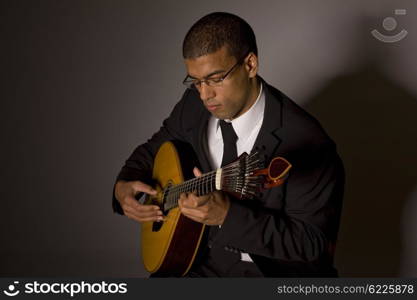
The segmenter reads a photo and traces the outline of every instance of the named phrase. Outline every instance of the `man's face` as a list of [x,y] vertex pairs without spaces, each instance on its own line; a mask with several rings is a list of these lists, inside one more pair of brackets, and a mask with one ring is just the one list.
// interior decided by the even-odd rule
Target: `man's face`
[[[220,86],[209,86],[204,82],[198,88],[201,99],[208,110],[216,117],[220,119],[235,119],[249,109],[256,99],[253,99],[254,79],[256,75],[256,67],[253,71],[253,65],[249,64],[255,59],[256,61],[256,57],[253,53],[247,57],[241,64],[237,65],[226,77]],[[239,60],[229,54],[226,47],[223,47],[215,52],[210,54],[191,59],[185,59],[186,68],[189,76],[194,79],[201,80],[209,78],[219,78],[226,74]]]

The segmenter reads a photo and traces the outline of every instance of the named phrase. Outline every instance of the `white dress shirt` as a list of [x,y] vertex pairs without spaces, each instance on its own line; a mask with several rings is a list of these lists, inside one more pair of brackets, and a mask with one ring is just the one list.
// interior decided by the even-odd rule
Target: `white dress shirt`
[[[265,100],[265,95],[261,82],[260,87],[260,92],[254,104],[243,114],[237,118],[232,120],[224,120],[227,122],[231,122],[234,130],[238,138],[236,143],[237,149],[237,155],[240,156],[243,152],[250,153],[260,130],[264,118]],[[212,115],[209,120],[207,131],[209,153],[208,158],[212,168],[215,169],[220,168],[223,155],[223,140],[220,126],[219,119]],[[241,260],[253,262],[247,253],[241,253]]]
[[[261,83],[260,91],[256,101],[250,108],[250,109],[237,118],[231,121],[226,119],[225,122],[231,122],[234,130],[238,138],[236,143],[238,156],[245,152],[250,153],[252,149],[261,127],[263,121],[265,104],[265,97],[262,85]],[[209,120],[207,131],[209,154],[209,161],[213,169],[220,168],[223,155],[223,140],[219,120],[212,115]]]

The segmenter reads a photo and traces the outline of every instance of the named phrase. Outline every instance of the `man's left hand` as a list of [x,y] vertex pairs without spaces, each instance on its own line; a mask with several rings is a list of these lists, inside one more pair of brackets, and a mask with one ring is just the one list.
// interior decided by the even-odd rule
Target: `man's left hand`
[[[193,220],[207,225],[222,225],[227,214],[228,210],[230,206],[230,201],[227,195],[220,191],[215,191],[211,193],[203,196],[198,197],[195,192],[191,193],[181,193],[179,200],[179,206],[181,213]],[[193,170],[194,175],[197,177],[201,176],[201,172],[195,167]]]

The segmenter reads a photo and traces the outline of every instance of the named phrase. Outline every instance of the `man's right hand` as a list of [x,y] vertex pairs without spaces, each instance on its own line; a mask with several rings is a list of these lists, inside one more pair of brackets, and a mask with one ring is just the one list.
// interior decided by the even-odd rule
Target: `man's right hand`
[[162,221],[163,219],[162,212],[158,206],[154,205],[145,205],[141,204],[136,200],[135,195],[142,192],[151,195],[156,195],[157,192],[150,186],[140,181],[125,181],[121,180],[116,183],[115,190],[115,197],[119,202],[123,210],[125,215],[129,218],[141,223],[149,221]]

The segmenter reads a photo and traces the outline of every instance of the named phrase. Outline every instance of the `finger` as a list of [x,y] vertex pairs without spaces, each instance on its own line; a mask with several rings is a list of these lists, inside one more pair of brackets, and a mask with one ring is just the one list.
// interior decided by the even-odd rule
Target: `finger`
[[157,193],[157,191],[151,187],[151,186],[144,183],[140,181],[135,181],[134,183],[133,181],[132,188],[133,188],[135,192],[143,192],[150,195],[156,195]]
[[134,220],[140,223],[147,222],[159,222],[163,220],[163,217],[139,217],[133,214],[127,213],[126,216],[130,219]]
[[127,207],[126,210],[127,213],[133,214],[137,216],[138,217],[147,217],[158,216],[162,216],[163,214],[161,210],[151,211],[147,211],[139,210],[129,207]]
[[141,204],[134,200],[131,199],[127,201],[124,201],[122,205],[121,205],[124,212],[128,212],[133,213],[137,215],[145,214],[146,215],[158,215],[162,214],[160,207],[155,205],[145,205]]
[[184,198],[184,193],[181,193],[178,200],[178,206],[181,208],[183,206]]
[[150,218],[154,218],[155,220],[159,218],[163,218],[164,216],[161,210],[155,211],[143,211],[137,210],[130,208],[126,208],[125,213],[126,215],[130,215],[134,216],[139,219]]
[[193,170],[193,172],[196,177],[200,177],[202,174],[202,172],[196,167],[194,167]]
[[125,206],[134,208],[138,210],[149,211],[155,210],[159,210],[160,209],[159,206],[155,205],[147,205],[141,204],[134,198],[129,196],[125,198],[124,197],[122,207],[124,207]]
[[187,217],[197,222],[203,223],[203,219],[205,215],[201,212],[195,209],[189,208],[182,208],[181,211],[181,213],[185,215]]
[[190,194],[189,194],[188,198],[190,199],[190,204],[192,204],[192,206],[190,206],[195,208],[203,206],[207,204],[211,197],[211,195],[210,194],[202,196],[196,196],[198,195],[194,192]]
[[163,215],[162,211],[158,208],[159,209],[146,210],[142,208],[132,207],[128,207],[130,206],[126,207],[126,210],[138,216],[159,216]]
[[190,197],[191,193],[181,193],[180,195],[179,202],[179,206],[181,207],[185,207],[192,208],[196,207],[196,203],[194,203],[192,199]]

